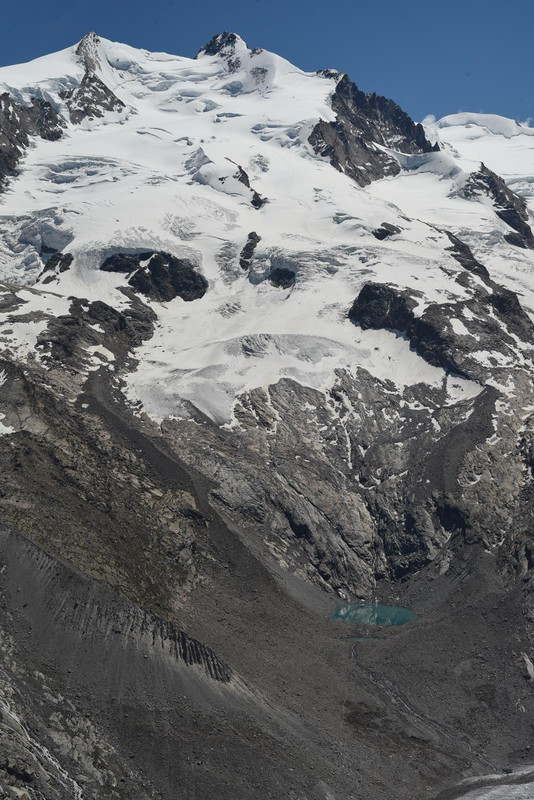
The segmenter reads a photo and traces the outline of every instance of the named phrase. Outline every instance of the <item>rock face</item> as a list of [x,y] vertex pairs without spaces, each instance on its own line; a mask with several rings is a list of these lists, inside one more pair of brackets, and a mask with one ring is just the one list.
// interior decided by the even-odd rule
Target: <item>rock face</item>
[[[534,325],[525,311],[521,307],[515,294],[490,282],[493,292],[481,290],[477,298],[464,303],[428,304],[421,315],[415,315],[416,299],[392,287],[380,284],[367,283],[354,302],[348,314],[350,320],[364,329],[389,329],[403,333],[408,337],[410,344],[423,359],[432,365],[441,367],[447,371],[477,379],[483,374],[477,356],[477,350],[486,350],[513,359],[514,336],[519,337],[526,347],[534,346]],[[458,335],[451,320],[465,317],[466,311],[470,318],[462,326],[466,333]],[[463,337],[474,337],[474,341]]]
[[409,116],[393,101],[381,96],[363,92],[344,74],[338,82],[331,101],[337,119],[333,122],[320,121],[314,128],[309,138],[310,143],[316,153],[328,159],[333,166],[351,177],[361,186],[368,185],[371,181],[390,175],[398,174],[400,167],[395,159],[376,146],[381,145],[405,153],[424,153],[439,149],[439,145],[431,145],[425,136],[422,126],[413,122]]
[[69,109],[70,122],[77,125],[85,119],[92,120],[105,117],[106,112],[122,113],[125,106],[103,82],[98,76],[87,71],[78,88],[63,93],[62,96]]
[[372,328],[376,329],[385,328],[406,332],[414,321],[413,309],[416,304],[414,300],[400,293],[393,288],[380,284],[370,283],[365,284],[351,308],[348,315],[350,320],[365,329]]
[[489,278],[488,270],[475,257],[468,245],[463,242],[456,236],[449,231],[444,231],[450,240],[452,245],[450,249],[451,255],[467,270],[485,278]]
[[494,204],[496,213],[514,232],[505,235],[506,240],[511,244],[524,248],[534,249],[534,237],[529,222],[529,216],[525,200],[517,195],[506,185],[502,179],[482,163],[480,170],[471,174],[461,192],[462,196],[469,199],[483,195],[490,197]]
[[225,31],[225,32],[216,35],[205,45],[198,51],[208,56],[215,56],[224,53],[230,53],[234,51],[239,38],[235,33]]
[[15,174],[17,164],[29,145],[32,137],[39,137],[46,140],[53,141],[60,138],[65,126],[49,102],[33,97],[31,104],[27,106],[16,102],[6,91],[0,97],[0,191],[5,187],[6,179]]
[[257,246],[261,240],[261,238],[256,232],[252,231],[248,235],[247,241],[240,254],[240,266],[243,270],[247,270],[250,268],[252,259]]
[[290,288],[296,283],[296,275],[292,270],[281,267],[276,267],[270,271],[270,280],[273,285],[280,288]]
[[382,223],[382,225],[378,228],[373,231],[373,235],[379,240],[381,241],[389,237],[400,233],[401,231],[400,227],[393,225],[389,223]]
[[43,273],[52,273],[46,275],[43,280],[43,284],[50,283],[55,279],[57,275],[67,271],[70,267],[73,261],[73,256],[69,253],[62,253],[56,251],[51,256],[46,263]]
[[167,253],[149,253],[131,255],[119,254],[110,257],[102,264],[101,269],[108,272],[132,273],[129,278],[128,284],[151,299],[162,302],[171,300],[178,296],[186,301],[190,301],[201,298],[206,292],[208,285],[206,280],[189,262],[175,257]]
[[76,50],[76,54],[86,70],[79,86],[73,89],[61,92],[60,96],[65,102],[69,110],[70,123],[78,124],[86,119],[91,120],[103,118],[108,111],[119,115],[126,109],[124,104],[103,81],[98,75],[97,71],[101,65],[99,49],[102,40],[94,33],[90,33],[81,40]]

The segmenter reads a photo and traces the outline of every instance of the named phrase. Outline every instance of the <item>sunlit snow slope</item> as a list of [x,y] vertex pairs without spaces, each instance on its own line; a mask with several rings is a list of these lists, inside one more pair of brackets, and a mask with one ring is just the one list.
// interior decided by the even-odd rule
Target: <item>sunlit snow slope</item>
[[[103,300],[119,309],[130,303],[120,288],[127,286],[127,275],[99,270],[104,261],[114,253],[168,252],[195,265],[208,282],[208,292],[192,304],[178,297],[167,303],[150,302],[158,317],[154,335],[137,350],[138,368],[126,378],[128,397],[157,419],[188,414],[189,402],[218,423],[231,423],[234,400],[244,390],[273,383],[285,375],[311,387],[325,388],[332,382],[335,368],[354,370],[361,366],[401,387],[422,381],[438,387],[447,379],[451,401],[480,392],[477,382],[448,377],[440,367],[429,365],[396,333],[357,330],[345,313],[365,281],[389,283],[418,292],[420,315],[428,303],[467,298],[466,287],[454,279],[463,269],[451,254],[445,228],[459,235],[487,265],[493,277],[521,293],[528,308],[534,307],[533,283],[528,279],[533,263],[533,252],[509,245],[502,236],[508,229],[488,199],[467,200],[457,192],[482,159],[529,198],[533,179],[522,172],[534,149],[533,130],[497,117],[458,115],[428,126],[429,139],[443,143],[440,152],[409,154],[391,152],[402,172],[362,188],[313,149],[308,140],[318,120],[334,121],[331,99],[341,75],[335,72],[305,73],[271,52],[250,50],[240,38],[210,56],[205,48],[195,60],[139,50],[90,35],[82,44],[36,61],[0,70],[0,87],[25,104],[34,96],[50,101],[66,124],[65,134],[55,141],[35,140],[19,165],[20,173],[0,199],[0,275],[4,281],[33,285],[51,294],[26,296],[28,312],[49,302],[51,313],[65,313],[69,296]],[[98,116],[88,116],[74,124],[65,98],[80,86],[87,64],[120,103]],[[45,321],[0,329],[8,346],[28,355]],[[66,251],[74,257],[69,269],[53,275],[43,271],[50,250]],[[239,261],[251,231],[260,237],[247,270]],[[372,233],[385,222],[399,232],[381,241]],[[289,270],[293,278],[282,287],[272,280],[276,270]]]

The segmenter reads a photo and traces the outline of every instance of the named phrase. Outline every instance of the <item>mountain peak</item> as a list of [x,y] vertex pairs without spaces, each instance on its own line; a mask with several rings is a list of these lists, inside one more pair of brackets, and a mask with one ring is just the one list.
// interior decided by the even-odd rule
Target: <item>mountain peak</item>
[[211,40],[200,49],[199,54],[213,56],[221,54],[228,55],[236,51],[236,46],[242,45],[247,49],[249,48],[241,37],[235,33],[226,31],[222,32],[222,33],[214,35]]
[[100,64],[101,58],[100,60],[101,39],[95,32],[91,31],[81,39],[76,48],[76,54],[84,64],[87,71],[94,72]]

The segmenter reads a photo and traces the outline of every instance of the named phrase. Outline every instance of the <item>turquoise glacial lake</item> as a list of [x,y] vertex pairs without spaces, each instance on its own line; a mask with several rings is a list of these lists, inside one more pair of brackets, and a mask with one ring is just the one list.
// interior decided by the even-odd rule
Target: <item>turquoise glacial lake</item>
[[340,607],[333,613],[332,618],[335,621],[341,621],[360,624],[378,626],[399,626],[413,621],[417,619],[417,615],[410,609],[401,607],[371,604],[365,603],[359,603]]

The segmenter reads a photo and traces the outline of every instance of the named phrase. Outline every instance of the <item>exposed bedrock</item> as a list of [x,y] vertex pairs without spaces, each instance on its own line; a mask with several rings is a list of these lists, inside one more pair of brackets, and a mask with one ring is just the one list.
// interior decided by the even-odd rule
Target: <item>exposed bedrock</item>
[[400,167],[396,160],[376,145],[381,145],[405,153],[421,153],[439,149],[439,145],[433,145],[426,139],[422,125],[416,123],[393,101],[381,96],[361,92],[346,74],[340,78],[331,100],[332,108],[336,115],[335,122],[320,121],[312,131],[309,141],[316,153],[328,159],[335,168],[353,178],[362,187],[380,178],[399,173]]
[[51,283],[56,279],[57,275],[67,271],[74,260],[72,254],[53,251],[51,256],[48,259],[41,275],[45,276],[42,281],[43,284]]
[[261,238],[254,230],[248,234],[247,242],[241,251],[239,261],[240,267],[244,270],[250,269],[255,250],[261,239]]
[[241,67],[241,61],[236,52],[236,46],[239,42],[239,38],[235,33],[224,31],[223,33],[214,35],[210,41],[200,49],[197,57],[202,54],[209,56],[220,56],[226,62],[227,68],[230,73],[235,72]]
[[98,75],[97,71],[101,65],[101,58],[99,50],[101,42],[99,37],[95,33],[91,32],[84,37],[78,45],[76,52],[78,59],[86,69],[80,85],[73,89],[60,92],[60,96],[65,102],[67,106],[71,123],[78,124],[84,120],[102,119],[107,113],[112,112],[119,114],[124,111],[125,105],[103,81]]
[[45,362],[49,361],[77,366],[84,363],[90,354],[103,348],[106,353],[102,360],[105,364],[109,358],[125,358],[130,350],[146,339],[151,337],[156,316],[153,311],[140,301],[131,290],[124,290],[130,292],[131,305],[121,313],[102,301],[89,302],[79,299],[73,300],[68,314],[52,318],[43,332],[39,334],[37,344]]
[[31,137],[39,137],[43,139],[53,141],[61,137],[65,126],[50,103],[41,99],[33,98],[30,105],[24,105],[16,101],[5,91],[0,97],[0,191],[4,188],[6,179],[15,174],[17,165],[31,141]]
[[273,285],[279,288],[290,288],[296,283],[296,273],[290,269],[282,267],[275,267],[270,270],[269,275],[270,280]]
[[400,233],[401,232],[401,228],[395,225],[389,224],[391,223],[383,222],[380,227],[372,231],[373,235],[379,240],[383,240],[390,237]]
[[[86,795],[121,800],[175,800],[177,784],[208,800],[248,798],[251,786],[259,797],[282,797],[286,787],[311,800],[348,796],[360,779],[363,800],[389,800],[399,775],[404,776],[399,798],[408,800],[416,786],[440,786],[463,770],[482,770],[481,756],[498,761],[528,745],[531,733],[527,714],[512,722],[511,695],[531,709],[530,685],[517,668],[512,636],[527,653],[517,576],[526,595],[533,573],[526,474],[532,474],[534,438],[523,410],[533,403],[529,366],[479,364],[480,376],[514,388],[509,396],[489,384],[476,396],[453,399],[442,385],[399,385],[378,378],[365,369],[339,370],[326,392],[284,378],[270,387],[240,394],[231,430],[201,420],[167,419],[161,427],[131,414],[105,369],[92,373],[78,396],[88,341],[115,354],[118,367],[127,366],[133,346],[151,333],[153,314],[130,288],[131,309],[118,312],[103,303],[74,302],[58,326],[77,330],[66,357],[60,339],[57,358],[22,366],[3,361],[2,422],[17,432],[0,438],[0,515],[5,528],[16,532],[0,539],[0,588],[6,609],[0,676],[11,707],[37,742],[54,755],[69,781],[14,729],[15,721],[2,706],[1,742],[10,748],[5,781],[30,779],[46,800],[72,800],[75,782]],[[422,621],[404,632],[379,631],[376,649],[355,651],[327,616],[342,599],[371,598],[378,591],[415,607]],[[452,303],[437,305],[436,325],[459,317],[484,353],[484,325],[501,324],[501,339],[510,352],[518,344],[507,325],[515,324],[526,350],[530,329],[514,297],[494,289],[465,315]],[[419,300],[387,288],[367,320],[399,324]],[[377,784],[376,760],[389,752]],[[506,680],[495,676],[496,649]],[[497,733],[486,735],[490,714]],[[409,757],[415,754],[422,765],[415,770]],[[58,333],[52,323],[42,340]],[[429,647],[440,657],[425,659]]]
[[506,240],[511,244],[524,248],[534,249],[534,236],[532,232],[526,201],[507,186],[503,179],[492,171],[482,163],[480,170],[470,175],[460,194],[467,199],[477,199],[482,195],[488,196],[493,202],[497,216],[514,230],[510,233],[505,235]]
[[350,320],[364,329],[372,328],[376,329],[385,328],[406,332],[414,320],[413,309],[417,303],[407,292],[403,293],[399,290],[384,284],[369,282],[364,285],[349,311],[348,315]]
[[124,273],[129,275],[128,283],[136,290],[153,300],[162,302],[169,301],[178,296],[187,302],[203,297],[208,287],[208,282],[195,268],[192,263],[184,259],[177,258],[168,253],[158,252],[146,252],[133,254],[116,254],[105,260],[101,267],[103,271]]
[[70,123],[77,124],[86,119],[90,120],[103,118],[107,112],[121,113],[126,107],[95,73],[86,72],[80,84],[77,88],[62,92],[60,96],[65,102],[69,110]]
[[[267,201],[267,199],[261,196],[251,185],[249,177],[247,173],[239,164],[235,164],[231,159],[226,159],[237,166],[237,170],[231,177],[236,180],[250,190],[250,201],[252,206],[257,210],[263,207]],[[222,184],[228,179],[225,176],[218,179]]]
[[468,271],[480,275],[481,277],[488,278],[489,274],[485,266],[476,259],[470,247],[460,239],[449,231],[445,230],[444,232],[448,237],[451,242],[452,247],[448,248],[453,258]]
[[429,303],[420,315],[415,313],[418,302],[408,291],[382,284],[366,283],[348,312],[349,318],[364,329],[370,328],[395,330],[405,334],[411,345],[428,363],[454,373],[482,380],[487,373],[487,367],[482,365],[477,351],[491,352],[494,366],[498,365],[498,354],[512,362],[516,360],[516,336],[529,348],[534,344],[534,326],[529,317],[521,307],[516,294],[488,280],[488,286],[494,288],[492,292],[480,292],[477,297],[469,300],[441,304]]

